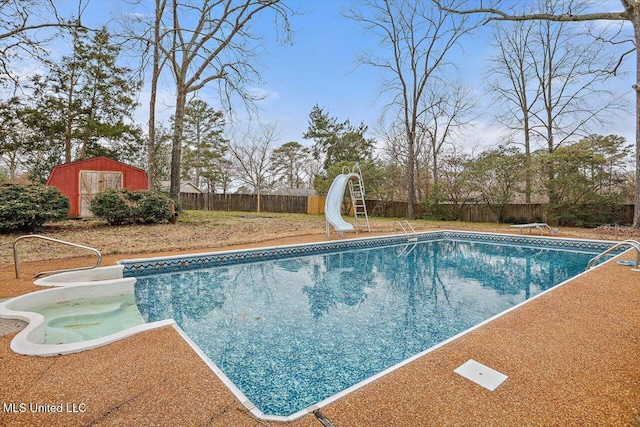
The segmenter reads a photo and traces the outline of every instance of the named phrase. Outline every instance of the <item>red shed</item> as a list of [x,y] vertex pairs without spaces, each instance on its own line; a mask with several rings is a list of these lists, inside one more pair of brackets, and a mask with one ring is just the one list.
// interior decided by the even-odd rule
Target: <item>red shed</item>
[[55,187],[70,199],[70,207],[69,218],[93,216],[89,209],[91,199],[98,193],[108,188],[125,188],[131,191],[147,189],[147,176],[144,170],[104,157],[98,157],[59,165],[54,167],[47,181],[47,185]]

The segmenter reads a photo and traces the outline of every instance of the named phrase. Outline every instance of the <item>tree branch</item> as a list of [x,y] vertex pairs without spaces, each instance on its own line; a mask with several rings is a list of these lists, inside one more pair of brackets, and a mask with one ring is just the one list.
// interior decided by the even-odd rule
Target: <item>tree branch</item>
[[604,12],[579,14],[575,15],[570,13],[561,14],[538,13],[515,15],[507,13],[502,10],[494,8],[478,8],[461,10],[459,9],[446,7],[441,4],[441,0],[432,0],[433,3],[441,10],[446,12],[465,15],[470,14],[490,14],[485,23],[491,21],[513,21],[542,20],[562,22],[595,21],[593,20],[608,20],[619,21],[624,20],[628,21],[632,20],[629,7],[625,12]]

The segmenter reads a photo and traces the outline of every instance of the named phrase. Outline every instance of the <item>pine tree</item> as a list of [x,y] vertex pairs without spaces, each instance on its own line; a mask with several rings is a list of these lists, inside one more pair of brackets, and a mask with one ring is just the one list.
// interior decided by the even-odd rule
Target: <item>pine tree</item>
[[370,161],[373,157],[374,140],[364,138],[367,127],[362,123],[357,127],[352,126],[349,120],[339,123],[336,117],[332,117],[316,104],[310,113],[308,130],[302,137],[315,141],[312,150],[315,160],[323,160],[323,167],[326,172],[331,165],[342,161],[357,162]]
[[64,143],[65,161],[101,155],[106,155],[118,160],[127,159],[136,161],[142,144],[140,128],[133,123],[132,115],[136,105],[136,97],[141,86],[141,81],[135,79],[130,68],[119,66],[117,62],[121,52],[121,47],[110,43],[109,33],[103,28],[89,40],[86,32],[79,30],[74,32],[73,49],[71,54],[63,57],[59,63],[51,65],[48,76],[37,76],[32,79],[36,104],[33,109],[41,112],[41,121],[34,124],[49,134],[55,132]]
[[213,192],[217,184],[224,181],[224,173],[229,167],[228,162],[224,157],[228,148],[227,140],[223,137],[223,133],[225,121],[222,112],[217,111],[202,100],[196,99],[188,103],[185,111],[182,154],[182,177],[189,179],[198,187],[205,183],[209,186],[209,191]]

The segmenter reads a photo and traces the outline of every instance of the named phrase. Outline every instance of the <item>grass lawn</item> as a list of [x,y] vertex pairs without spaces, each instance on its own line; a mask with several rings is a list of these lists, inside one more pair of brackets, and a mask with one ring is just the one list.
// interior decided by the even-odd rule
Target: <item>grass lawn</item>
[[[104,221],[96,219],[72,220],[48,224],[38,233],[43,235],[96,248],[106,255],[126,255],[147,253],[201,249],[263,242],[278,238],[325,234],[325,215],[213,211],[184,211],[175,224],[108,226]],[[85,251],[62,245],[35,239],[19,242],[20,261],[24,262],[92,255]],[[478,231],[515,233],[507,224],[448,222],[416,220],[410,222],[417,231],[439,229],[458,229]],[[606,227],[593,229],[561,228],[560,237],[592,238],[620,240],[640,236],[635,229]],[[25,233],[0,235],[0,268],[13,265],[12,243],[15,238]],[[377,233],[392,233],[397,218],[376,218],[370,218],[371,230]],[[338,239],[337,233],[332,233],[331,238]],[[369,233],[359,233],[361,237]]]

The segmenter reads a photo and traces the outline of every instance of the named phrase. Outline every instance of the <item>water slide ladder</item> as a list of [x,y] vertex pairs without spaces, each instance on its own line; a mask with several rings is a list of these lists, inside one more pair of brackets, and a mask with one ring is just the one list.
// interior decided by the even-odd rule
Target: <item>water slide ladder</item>
[[636,250],[636,257],[634,265],[633,271],[640,271],[640,242],[633,240],[629,239],[618,243],[596,256],[589,261],[587,265],[587,270],[591,269],[600,259],[621,247],[625,246],[629,246]]
[[348,167],[344,167],[343,166],[342,173],[344,174],[346,169],[346,173],[353,173],[358,175],[357,181],[354,179],[350,179],[348,183],[356,224],[359,228],[361,220],[365,222],[367,231],[370,232],[370,227],[365,200],[365,190],[360,167],[358,163],[356,163],[350,172]]
[[[330,187],[325,200],[325,208],[326,230],[327,238],[330,238],[331,226],[340,234],[341,239],[345,231],[356,231],[360,228],[365,228],[370,232],[370,226],[365,201],[365,189],[359,164],[357,162],[352,170],[346,166],[342,168],[342,173],[335,177]],[[341,209],[345,192],[347,187],[349,187],[352,205],[356,222],[355,226],[344,220],[341,213]]]

